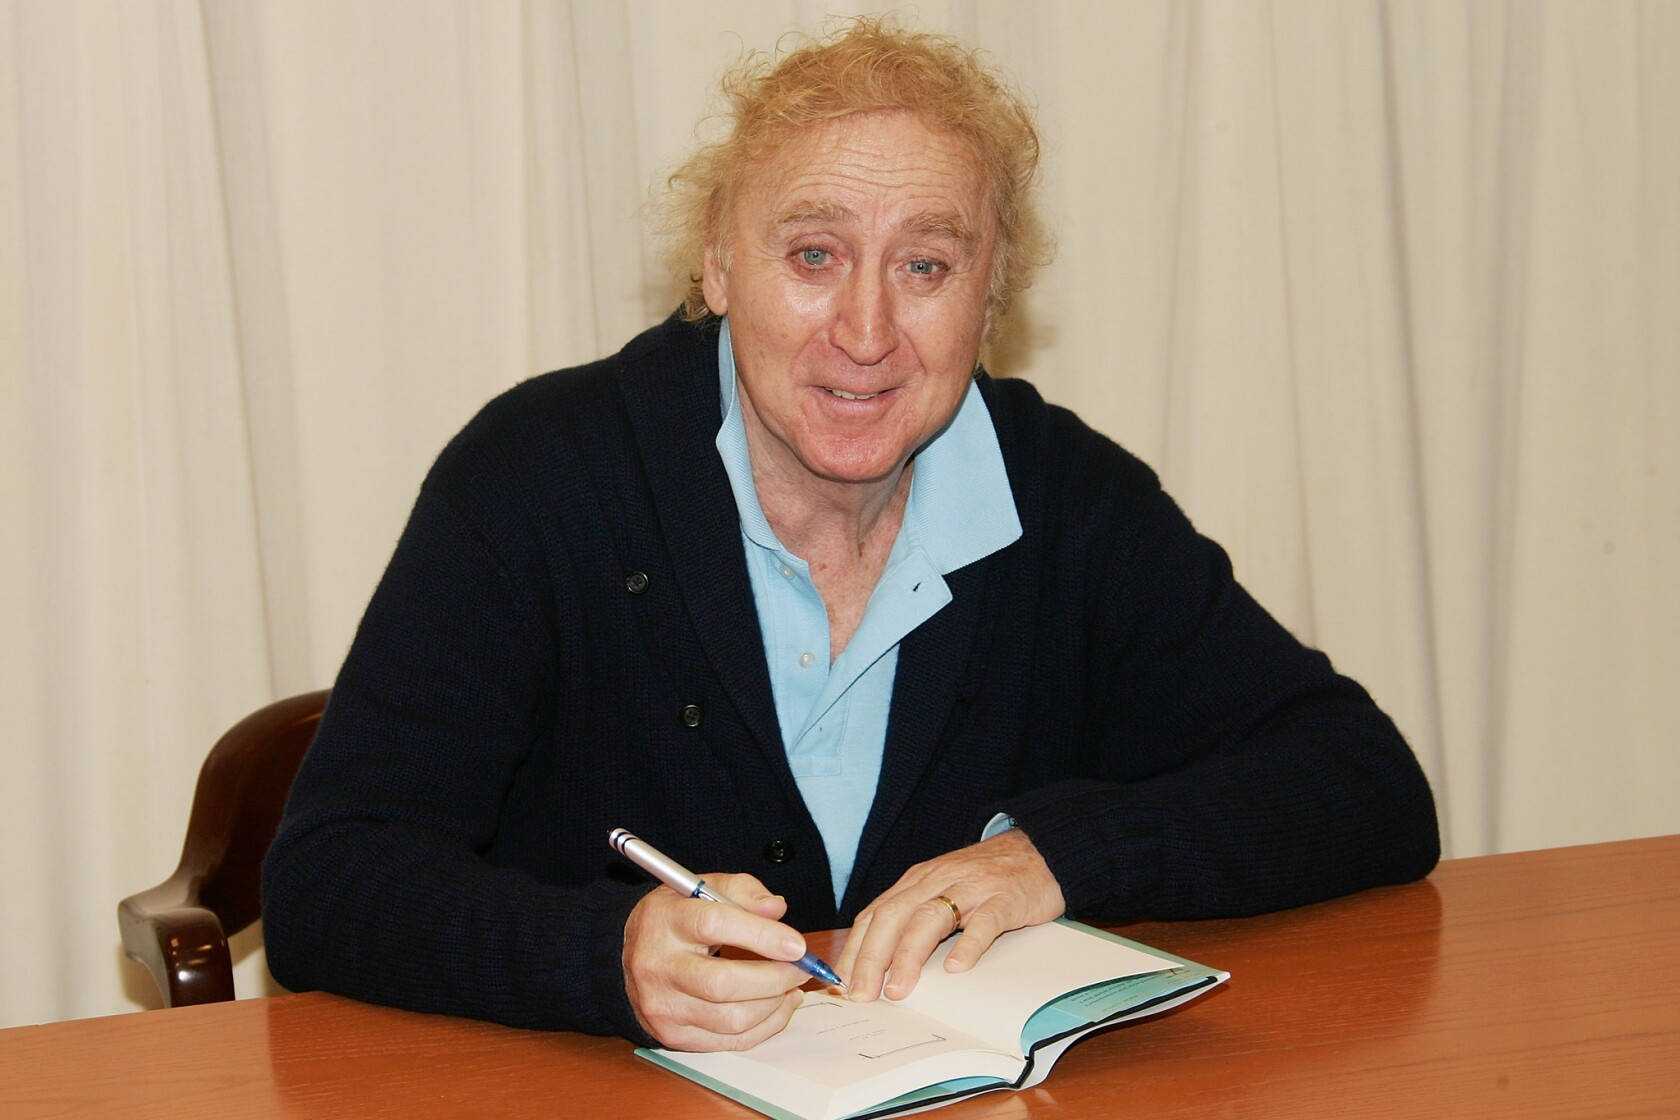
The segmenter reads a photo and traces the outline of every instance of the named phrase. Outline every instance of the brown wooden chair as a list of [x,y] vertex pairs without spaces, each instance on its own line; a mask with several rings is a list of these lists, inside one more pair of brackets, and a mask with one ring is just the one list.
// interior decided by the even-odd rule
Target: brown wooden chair
[[261,864],[276,830],[289,788],[317,727],[329,693],[323,690],[279,700],[254,712],[230,728],[211,749],[200,771],[179,866],[166,881],[119,902],[118,921],[124,951],[149,969],[167,1006],[182,1006],[234,999],[229,937],[259,919]]

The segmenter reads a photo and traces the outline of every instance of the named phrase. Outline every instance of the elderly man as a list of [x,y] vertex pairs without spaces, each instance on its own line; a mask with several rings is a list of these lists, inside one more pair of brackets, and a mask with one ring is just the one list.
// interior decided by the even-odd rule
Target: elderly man
[[[685,1048],[746,1048],[782,1028],[798,1001],[800,929],[853,927],[837,965],[857,1000],[905,994],[938,941],[957,933],[947,967],[968,968],[1002,932],[1062,915],[1171,918],[1253,913],[1426,874],[1439,853],[1432,799],[1412,753],[1367,695],[1281,629],[1235,582],[1223,552],[1194,531],[1145,466],[1019,381],[992,381],[977,366],[982,341],[1043,252],[1029,196],[1038,150],[1029,114],[999,80],[958,44],[864,20],[778,60],[752,60],[729,81],[734,128],[673,177],[687,266],[699,274],[684,311],[605,361],[526,382],[490,404],[440,456],[361,626],[267,862],[264,928],[276,977],[383,1002],[530,1025],[616,1033]],[[605,843],[615,826],[634,829],[707,875],[740,911],[657,889]]]

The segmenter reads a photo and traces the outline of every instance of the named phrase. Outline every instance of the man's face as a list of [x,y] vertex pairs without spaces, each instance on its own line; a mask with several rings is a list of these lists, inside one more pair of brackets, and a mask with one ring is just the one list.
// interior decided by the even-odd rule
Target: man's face
[[868,483],[888,480],[954,415],[968,384],[988,322],[987,295],[995,238],[994,214],[978,163],[959,139],[929,129],[910,113],[865,113],[841,119],[785,145],[747,176],[723,239],[731,249],[728,269],[713,250],[706,253],[703,290],[713,313],[728,314],[749,445],[759,480],[803,487],[813,481]]

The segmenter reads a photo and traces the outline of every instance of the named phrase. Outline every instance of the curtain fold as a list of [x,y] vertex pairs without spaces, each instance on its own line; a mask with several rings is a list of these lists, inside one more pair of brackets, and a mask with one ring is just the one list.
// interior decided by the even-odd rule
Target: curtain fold
[[[430,460],[480,403],[524,376],[609,353],[676,303],[644,205],[715,104],[720,69],[832,10],[822,4],[401,0],[0,0],[0,589],[0,700],[12,718],[0,776],[0,933],[35,965],[0,971],[0,1025],[119,1011],[156,1002],[118,947],[113,904],[173,867],[198,764],[220,730],[267,699],[329,684]],[[1143,456],[1268,608],[1370,688],[1415,744],[1436,789],[1450,855],[1675,831],[1680,825],[1680,717],[1667,697],[1680,675],[1680,315],[1680,4],[1432,0],[1143,0],[1123,5],[946,0],[912,17],[989,50],[1038,104],[1045,143],[1045,207],[1062,243],[988,356]],[[256,936],[242,939],[241,992],[265,989]]]

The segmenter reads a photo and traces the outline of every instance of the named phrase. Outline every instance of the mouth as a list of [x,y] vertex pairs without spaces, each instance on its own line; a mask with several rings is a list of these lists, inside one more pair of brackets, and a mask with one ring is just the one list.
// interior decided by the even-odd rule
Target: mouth
[[824,387],[827,392],[840,399],[857,401],[873,399],[881,395],[880,391],[874,393],[856,394],[835,387]]

